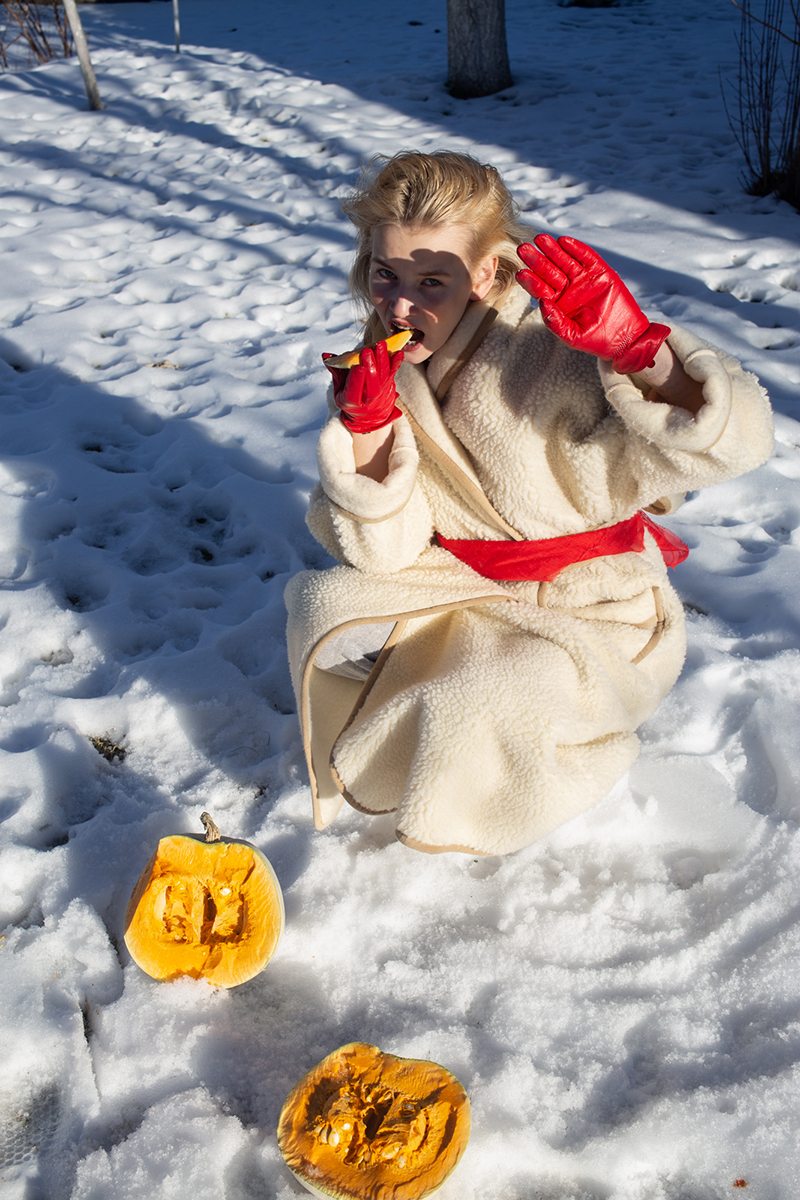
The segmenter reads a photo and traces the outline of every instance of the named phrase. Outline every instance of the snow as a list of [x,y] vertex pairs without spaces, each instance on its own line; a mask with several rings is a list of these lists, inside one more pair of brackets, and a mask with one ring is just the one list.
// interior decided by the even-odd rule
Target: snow
[[[458,1075],[473,1099],[473,1138],[441,1200],[793,1200],[800,1192],[797,1124],[800,972],[797,953],[800,468],[800,214],[773,199],[747,196],[719,85],[735,75],[738,14],[733,4],[646,0],[591,10],[507,0],[514,87],[496,97],[457,103],[445,92],[446,29],[444,0],[388,8],[357,3],[183,0],[181,54],[173,52],[171,4],[122,3],[81,8],[105,110],[89,112],[76,59],[0,76],[0,204],[4,270],[0,309],[0,816],[0,1189],[5,1200],[287,1200],[302,1193],[278,1154],[274,1129],[283,1099],[300,1076],[333,1048],[355,1039],[443,1063]],[[610,259],[653,317],[681,322],[735,355],[769,387],[778,420],[775,457],[756,473],[692,496],[670,523],[693,550],[674,577],[689,617],[689,656],[679,684],[642,732],[642,756],[602,805],[507,859],[418,855],[395,842],[391,819],[370,820],[347,808],[327,832],[315,833],[285,656],[283,588],[294,571],[328,562],[303,525],[324,404],[320,353],[355,341],[346,281],[352,236],[337,204],[369,156],[406,147],[467,149],[500,168],[536,228],[582,237]],[[271,859],[285,893],[287,928],[276,956],[259,977],[227,993],[190,980],[158,985],[133,965],[122,941],[124,905],[159,836],[199,829],[206,808],[227,835],[251,840]],[[107,762],[90,738],[125,751]]]

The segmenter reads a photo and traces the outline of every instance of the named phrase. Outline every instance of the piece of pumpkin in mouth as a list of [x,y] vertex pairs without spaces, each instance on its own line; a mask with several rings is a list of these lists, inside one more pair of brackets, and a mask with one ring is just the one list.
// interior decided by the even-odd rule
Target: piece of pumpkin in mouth
[[401,334],[408,334],[410,335],[406,343],[406,349],[412,350],[422,343],[424,336],[420,330],[414,327],[408,326],[403,326],[393,323],[392,326],[393,332],[393,336],[397,336]]
[[[326,366],[335,368],[348,369],[360,363],[362,348],[326,359]],[[384,340],[390,354],[399,350],[409,343],[413,333],[417,332],[406,328],[398,329],[385,339],[378,340]]]

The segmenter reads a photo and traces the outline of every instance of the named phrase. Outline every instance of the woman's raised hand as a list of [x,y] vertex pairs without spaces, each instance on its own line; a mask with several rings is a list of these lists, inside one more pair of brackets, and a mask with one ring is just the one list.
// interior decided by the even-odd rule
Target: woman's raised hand
[[[394,380],[395,374],[404,357],[402,349],[390,355],[385,342],[381,341],[376,346],[362,350],[360,362],[349,369],[329,367],[333,381],[334,401],[340,412],[341,420],[352,433],[371,433],[388,425],[403,414],[396,403],[397,393]],[[323,362],[334,356],[330,354],[322,354]]]
[[546,234],[540,234],[529,244],[520,245],[517,252],[527,268],[518,272],[516,277],[521,286],[538,300],[544,322],[551,331],[568,345],[613,363],[614,369],[623,374],[636,373],[654,365],[656,353],[671,331],[667,326],[650,322],[620,278],[591,247],[571,237],[564,236],[557,240]]

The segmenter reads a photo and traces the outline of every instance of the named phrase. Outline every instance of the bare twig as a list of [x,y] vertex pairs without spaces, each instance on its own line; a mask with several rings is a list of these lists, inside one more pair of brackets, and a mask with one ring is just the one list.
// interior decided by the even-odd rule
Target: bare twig
[[[731,0],[735,7],[745,14],[749,20],[751,20],[776,33],[793,45],[800,45],[800,40],[791,37],[781,28],[773,25],[755,16],[750,12],[748,3],[744,6],[736,0]],[[796,23],[800,24],[800,10],[794,0],[790,0],[790,6],[792,14],[795,18]]]

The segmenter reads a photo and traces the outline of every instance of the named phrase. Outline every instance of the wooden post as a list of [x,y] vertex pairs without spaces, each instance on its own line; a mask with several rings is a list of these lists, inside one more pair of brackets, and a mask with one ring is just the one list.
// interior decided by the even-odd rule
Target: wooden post
[[173,0],[173,15],[174,21],[175,49],[176,53],[180,51],[180,30],[179,7],[179,0]]
[[90,108],[97,111],[103,108],[82,25],[77,9],[76,0],[63,0],[65,10],[72,33],[82,72]]

